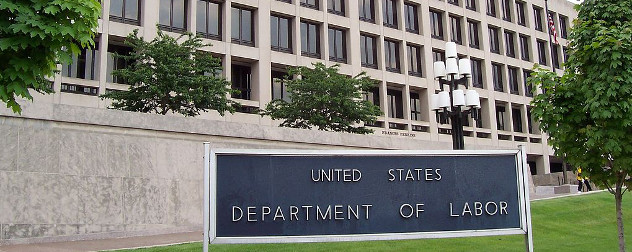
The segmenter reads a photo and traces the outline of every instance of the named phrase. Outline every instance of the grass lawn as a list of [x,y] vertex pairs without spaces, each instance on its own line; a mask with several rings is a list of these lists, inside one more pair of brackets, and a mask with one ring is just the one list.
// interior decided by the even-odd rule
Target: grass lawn
[[[573,197],[536,201],[531,204],[535,251],[618,251],[618,244],[616,226],[614,197],[607,192],[602,192]],[[344,242],[334,243],[273,244],[210,245],[210,251],[347,251],[473,251],[524,251],[524,236],[520,235],[513,236],[501,236],[466,238],[442,239],[430,239],[395,241]],[[632,249],[632,217],[625,215],[632,212],[632,199],[627,192],[623,201],[623,209],[626,232],[626,248]],[[143,252],[176,251],[201,251],[203,245],[199,242],[187,244],[126,251]]]

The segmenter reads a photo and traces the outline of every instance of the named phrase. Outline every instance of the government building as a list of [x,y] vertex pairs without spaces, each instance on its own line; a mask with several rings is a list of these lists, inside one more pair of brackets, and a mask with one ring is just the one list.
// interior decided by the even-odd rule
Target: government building
[[[60,65],[53,82],[54,95],[35,95],[33,103],[26,104],[23,117],[4,112],[0,115],[0,126],[19,131],[16,148],[24,152],[24,136],[45,139],[44,146],[32,151],[56,151],[40,160],[23,159],[24,154],[0,166],[0,184],[0,194],[3,194],[2,180],[33,168],[37,162],[52,162],[42,173],[77,177],[66,188],[81,191],[81,184],[88,180],[104,186],[118,199],[106,204],[96,198],[87,203],[72,198],[64,202],[76,204],[71,210],[56,210],[60,216],[54,223],[46,222],[47,217],[22,216],[17,206],[0,207],[0,228],[3,240],[96,233],[114,231],[136,232],[161,227],[195,226],[202,209],[186,210],[175,199],[200,205],[199,171],[185,176],[182,168],[173,172],[159,167],[175,167],[184,163],[202,169],[201,161],[189,162],[186,157],[198,158],[202,154],[200,136],[219,139],[234,139],[226,147],[261,148],[250,143],[248,139],[275,140],[267,148],[298,148],[293,143],[302,142],[301,148],[345,148],[349,147],[384,149],[450,149],[452,139],[450,122],[431,110],[429,97],[441,90],[433,74],[433,61],[445,61],[446,42],[456,42],[459,58],[470,58],[472,76],[467,82],[480,94],[481,121],[465,121],[465,149],[514,149],[521,145],[527,146],[527,158],[536,185],[556,185],[560,183],[563,162],[548,145],[547,138],[532,118],[529,103],[537,92],[525,83],[535,63],[562,74],[571,24],[578,14],[567,0],[548,0],[549,21],[544,0],[224,0],[102,0],[102,13],[93,49],[85,49],[68,64]],[[97,97],[111,90],[124,90],[128,88],[124,81],[112,76],[112,71],[126,67],[126,62],[113,57],[113,53],[126,54],[132,50],[124,44],[125,37],[136,29],[147,41],[156,38],[158,28],[175,37],[189,31],[204,38],[204,42],[212,45],[203,48],[222,60],[223,75],[241,94],[231,97],[243,105],[237,113],[221,116],[215,112],[204,113],[194,119],[172,115],[168,117],[107,110],[108,102]],[[338,64],[341,74],[354,76],[364,71],[379,84],[364,97],[381,108],[383,114],[371,127],[375,134],[366,136],[287,129],[277,129],[278,122],[254,113],[273,99],[287,99],[284,85],[274,79],[283,77],[290,66],[311,66],[315,61],[330,65]],[[186,149],[182,156],[172,160],[163,154]],[[154,199],[127,197],[134,194],[143,195],[154,192],[158,195]],[[20,229],[37,230],[48,224],[56,227],[35,234]],[[170,181],[142,179],[154,174]],[[556,37],[549,37],[549,22],[553,23]],[[133,164],[140,157],[152,157],[146,162]],[[40,177],[30,177],[24,183],[36,183]],[[195,197],[187,201],[190,196],[184,188],[193,189]],[[67,193],[66,189],[54,189],[57,196]],[[166,200],[163,205],[152,205],[155,199]],[[144,215],[127,215],[122,213],[141,211]],[[183,191],[175,196],[171,194],[174,187]],[[83,210],[98,203],[90,214]],[[72,141],[86,141],[86,145],[75,145]],[[59,204],[43,197],[43,203]],[[130,136],[124,139],[111,136]]]

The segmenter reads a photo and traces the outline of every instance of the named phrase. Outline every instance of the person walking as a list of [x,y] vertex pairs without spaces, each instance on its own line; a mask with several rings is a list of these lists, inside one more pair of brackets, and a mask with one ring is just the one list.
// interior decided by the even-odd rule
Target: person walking
[[581,193],[584,185],[586,186],[587,191],[592,191],[589,178],[586,176],[582,176],[581,169],[581,167],[580,166],[577,170],[578,189],[578,192]]

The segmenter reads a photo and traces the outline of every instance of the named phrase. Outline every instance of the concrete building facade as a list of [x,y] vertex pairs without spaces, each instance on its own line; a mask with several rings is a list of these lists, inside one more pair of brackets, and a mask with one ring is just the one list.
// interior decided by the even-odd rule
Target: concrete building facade
[[[547,135],[539,131],[529,112],[532,90],[524,83],[535,62],[560,73],[571,22],[577,15],[569,1],[551,0],[548,5],[560,45],[549,46],[548,24],[544,0],[266,0],[102,0],[103,12],[94,49],[84,51],[69,64],[60,65],[60,73],[53,79],[53,95],[35,95],[35,104],[27,104],[21,117],[1,109],[0,126],[9,147],[0,153],[0,176],[0,243],[14,243],[26,239],[113,232],[145,232],[159,228],[197,230],[201,225],[201,161],[194,158],[201,153],[201,141],[210,141],[221,147],[242,148],[357,148],[384,149],[449,149],[451,145],[450,126],[429,108],[429,96],[440,89],[433,78],[433,61],[444,60],[445,43],[452,40],[458,44],[459,57],[471,59],[473,76],[468,82],[481,96],[482,123],[469,120],[465,129],[465,149],[489,149],[527,147],[529,164],[536,184],[558,184],[562,162],[547,145]],[[113,58],[113,53],[129,53],[123,39],[136,28],[146,40],[154,39],[159,28],[176,37],[185,31],[197,33],[213,46],[203,48],[222,59],[223,74],[241,94],[233,98],[245,106],[238,112],[222,117],[213,111],[194,119],[106,110],[108,102],[97,97],[109,90],[126,89],[127,85],[111,75],[112,70],[124,67],[126,62]],[[382,108],[383,114],[372,127],[376,134],[365,136],[276,128],[277,122],[253,113],[273,99],[285,97],[284,87],[273,78],[283,76],[289,66],[309,66],[315,62],[340,65],[340,72],[349,76],[365,72],[379,83],[365,98]],[[184,156],[164,158],[176,150]],[[27,196],[32,198],[31,202],[19,202]]]

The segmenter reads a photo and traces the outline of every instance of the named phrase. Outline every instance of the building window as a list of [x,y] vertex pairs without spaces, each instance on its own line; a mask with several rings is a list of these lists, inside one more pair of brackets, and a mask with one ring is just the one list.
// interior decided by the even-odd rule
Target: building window
[[233,64],[232,67],[232,73],[231,84],[232,82],[231,88],[239,91],[239,94],[232,94],[232,98],[247,100],[251,100],[251,83],[252,77],[251,68],[248,66],[237,65]]
[[406,31],[411,32],[417,34],[419,34],[418,15],[417,10],[417,6],[407,3],[404,5],[405,13],[405,25]]
[[496,106],[496,113],[497,129],[500,130],[505,130],[505,107],[503,106]]
[[380,106],[380,95],[379,88],[375,87],[373,87],[367,92],[363,94],[363,98],[364,100],[369,102],[374,105],[379,106]]
[[359,19],[366,22],[375,23],[375,19],[374,15],[375,11],[374,2],[376,0],[359,0],[359,8],[360,14]]
[[337,62],[346,63],[346,44],[345,31],[339,29],[333,28],[329,28],[328,34],[329,46],[329,59]]
[[560,15],[559,16],[559,21],[560,33],[560,37],[565,39],[568,37],[567,28],[567,24],[568,18],[564,16]]
[[534,6],[534,28],[538,31],[543,31],[543,28],[542,9]]
[[530,77],[531,73],[531,71],[527,70],[523,70],[523,81],[525,89],[526,96],[530,97],[534,97],[533,96],[532,86],[528,84],[528,78]]
[[99,88],[97,87],[93,87],[80,85],[64,83],[61,83],[60,91],[62,92],[71,93],[77,94],[94,96],[98,96],[98,92]]
[[140,25],[140,0],[110,0],[110,20],[137,25]]
[[98,75],[98,68],[96,67],[96,63],[99,57],[98,43],[95,42],[95,49],[85,48],[81,50],[80,54],[72,56],[72,60],[70,64],[66,63],[62,64],[62,72],[61,72],[64,77],[69,77],[90,80],[95,80]]
[[345,16],[345,11],[344,0],[328,0],[328,12],[334,14],[342,16]]
[[487,15],[494,17],[498,17],[496,15],[496,0],[487,0]]
[[407,44],[408,64],[408,74],[413,76],[417,76],[421,77],[422,75],[421,54],[421,47],[415,45]]
[[196,31],[200,36],[218,40],[221,40],[221,8],[220,3],[210,1],[206,1],[198,0],[197,5],[197,12]]
[[390,118],[403,118],[403,109],[402,92],[399,90],[387,89],[388,112]]
[[397,28],[398,27],[397,22],[397,9],[396,0],[382,0],[383,16],[383,22],[384,26],[393,28]]
[[293,0],[275,0],[278,1],[288,3],[290,3],[291,5],[292,1]]
[[421,106],[420,97],[419,93],[414,92],[410,92],[410,104],[411,116],[411,120],[416,121],[420,121],[422,120],[421,115]]
[[278,16],[273,16],[272,14],[271,19],[271,49],[277,51],[292,53],[291,26],[291,22],[289,18],[282,17]]
[[520,108],[512,108],[513,127],[513,131],[516,132],[523,132],[522,121],[522,117]]
[[532,120],[531,111],[531,107],[527,107],[526,116],[527,114],[527,120],[528,132],[529,134],[533,134]]
[[319,8],[319,0],[300,0],[300,5],[304,7],[310,8],[318,10]]
[[564,63],[566,63],[568,59],[568,49],[567,47],[563,47],[562,50]]
[[254,25],[253,14],[253,10],[244,9],[236,7],[232,7],[231,15],[232,23],[232,28],[231,32],[232,42],[234,43],[246,45],[253,46],[255,45],[254,40],[254,31],[253,27]]
[[286,73],[272,70],[271,74],[272,82],[272,99],[275,100],[284,100],[289,102],[290,101],[289,94],[287,91],[284,81],[284,79],[286,75]]
[[130,65],[130,62],[126,60],[121,57],[116,57],[115,54],[120,55],[130,55],[132,51],[132,48],[125,46],[110,44],[109,43],[107,51],[107,57],[106,82],[123,84],[127,84],[127,81],[121,77],[115,76],[111,73],[115,70],[119,70],[127,68],[128,65]]
[[459,0],[448,0],[447,2],[454,5],[459,6]]
[[478,110],[479,116],[479,120],[476,120],[476,127],[479,128],[483,128],[483,120],[485,117],[483,115],[483,110],[479,108]]
[[503,10],[503,20],[511,22],[511,0],[502,0]]
[[376,69],[378,68],[377,61],[376,38],[368,35],[361,34],[361,63],[363,67],[375,68]]
[[505,34],[506,55],[510,57],[515,58],[516,57],[515,52],[515,45],[514,40],[515,34],[512,32],[505,31],[504,36]]
[[560,69],[559,52],[559,46],[556,45],[551,48],[552,50],[552,55],[553,67],[557,69]]
[[503,92],[504,90],[504,86],[502,74],[502,70],[503,66],[499,64],[495,63],[492,63],[492,76],[494,88],[495,91]]
[[385,40],[384,46],[385,56],[386,70],[392,72],[400,73],[399,51],[399,49],[398,42],[387,40]]
[[493,53],[500,54],[500,49],[499,34],[499,28],[494,27],[490,26],[488,29],[489,33],[490,49],[491,52]]
[[547,65],[546,48],[546,42],[541,40],[537,40],[537,46],[538,50],[539,62],[541,65]]
[[183,0],[160,0],[159,27],[163,30],[177,32],[185,32],[187,27],[187,1]]
[[475,21],[471,20],[468,20],[468,24],[469,42],[469,46],[473,48],[480,48],[479,35],[479,28],[478,30],[479,23]]
[[483,82],[483,75],[482,60],[471,58],[470,57],[472,71],[471,75],[473,87],[482,88],[484,87]]
[[466,8],[470,10],[475,11],[477,10],[477,6],[476,1],[478,0],[467,0],[465,1],[466,5]]
[[432,38],[443,40],[443,30],[442,17],[442,13],[437,11],[431,10],[430,12],[430,16],[431,34]]
[[508,67],[508,78],[510,90],[510,93],[518,95],[519,93],[518,74],[518,69],[513,67]]
[[433,62],[437,62],[440,61],[445,62],[445,53],[442,51],[437,50],[433,50],[432,53],[433,58]]
[[301,49],[302,55],[315,58],[320,58],[320,46],[319,29],[319,25],[317,24],[306,22],[301,22]]
[[451,32],[451,41],[461,45],[462,44],[461,25],[461,21],[460,17],[452,16],[450,16]]
[[522,60],[529,61],[530,61],[529,39],[530,38],[525,35],[520,34],[522,35],[519,36],[520,44],[521,56]]
[[522,26],[526,26],[525,6],[525,3],[523,2],[518,2],[517,0],[516,5],[516,7],[517,23]]

